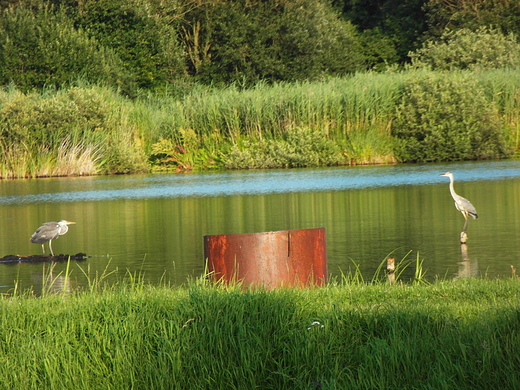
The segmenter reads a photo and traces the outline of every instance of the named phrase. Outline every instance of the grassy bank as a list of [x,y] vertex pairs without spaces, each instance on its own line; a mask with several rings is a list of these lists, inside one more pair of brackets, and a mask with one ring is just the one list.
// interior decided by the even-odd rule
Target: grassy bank
[[0,388],[49,389],[285,389],[514,389],[520,387],[520,321],[519,310],[520,282],[516,279],[501,280],[463,280],[411,285],[366,284],[342,282],[315,289],[244,290],[211,286],[198,281],[179,288],[153,287],[141,284],[123,284],[105,289],[94,286],[92,291],[61,295],[3,297],[0,301]]
[[84,85],[62,90],[23,94],[14,88],[0,91],[0,177],[4,178],[139,172],[154,170],[190,170],[322,166],[335,165],[387,163],[402,161],[434,161],[454,158],[459,160],[508,157],[520,147],[520,78],[515,70],[492,70],[477,72],[452,72],[410,71],[394,73],[367,73],[315,82],[272,85],[261,84],[246,90],[230,87],[221,89],[193,86],[159,95],[149,95],[130,100],[104,88]]

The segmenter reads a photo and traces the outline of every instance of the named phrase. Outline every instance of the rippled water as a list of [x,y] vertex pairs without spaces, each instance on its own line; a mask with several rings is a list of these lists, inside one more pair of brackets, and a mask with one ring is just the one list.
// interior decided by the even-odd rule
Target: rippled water
[[[52,243],[55,252],[70,253],[85,252],[91,257],[72,272],[76,285],[84,285],[91,276],[115,269],[124,277],[125,272],[142,273],[150,282],[163,281],[182,284],[189,275],[198,275],[203,272],[203,236],[207,234],[223,234],[322,227],[326,228],[329,272],[336,276],[358,263],[366,277],[373,275],[379,264],[390,252],[398,259],[410,251],[423,257],[430,277],[437,275],[456,275],[462,271],[474,274],[507,275],[511,265],[518,264],[520,224],[518,218],[520,195],[520,161],[488,161],[450,164],[405,165],[257,171],[235,171],[203,173],[140,175],[0,181],[0,254],[36,254],[42,248],[27,240],[40,223],[51,220],[68,219],[77,222],[66,235]],[[448,188],[449,179],[437,176],[449,170],[455,174],[457,192],[472,201],[481,217],[469,223],[468,260],[463,265],[458,238],[464,219],[453,205]],[[14,266],[3,266],[0,283],[4,291],[13,288],[15,279],[21,286],[38,288],[43,270],[42,264],[22,264]]]
[[452,169],[456,166],[460,166],[456,181],[500,180],[520,178],[520,161],[495,161],[451,164],[377,166],[368,166],[341,168],[246,171],[233,171],[213,173],[165,174],[53,179],[3,181],[0,205],[57,202],[101,201],[123,199],[146,199],[157,198],[250,195],[319,191],[333,191],[396,186],[436,184],[440,182],[437,173]]

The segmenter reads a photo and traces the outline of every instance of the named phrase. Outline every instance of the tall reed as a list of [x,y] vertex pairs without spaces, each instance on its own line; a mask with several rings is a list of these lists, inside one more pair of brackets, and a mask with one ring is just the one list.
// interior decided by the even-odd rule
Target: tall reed
[[210,134],[216,129],[224,129],[224,135],[233,140],[242,135],[260,138],[281,136],[288,128],[297,126],[323,129],[328,134],[337,137],[344,137],[357,128],[384,122],[383,129],[391,116],[403,77],[402,74],[360,74],[347,78],[335,78],[319,83],[304,82],[300,83],[268,85],[259,83],[254,89],[242,90],[232,86],[225,89],[204,91],[198,91],[185,97],[180,106],[175,100],[166,108],[177,121],[175,125],[181,128],[193,128],[200,134]]
[[[19,177],[61,174],[85,174],[146,171],[152,165],[190,169],[222,168],[229,166],[240,168],[248,167],[230,163],[231,154],[244,153],[271,144],[288,148],[290,154],[302,146],[291,144],[302,128],[320,137],[324,143],[332,142],[338,152],[331,153],[330,148],[324,148],[318,158],[312,158],[322,164],[396,163],[395,138],[392,134],[398,106],[402,113],[403,94],[412,81],[433,76],[442,81],[443,74],[423,70],[381,73],[362,73],[342,78],[332,78],[317,82],[282,83],[271,85],[260,83],[253,88],[244,89],[234,86],[220,89],[198,86],[182,93],[144,94],[132,101],[108,89],[81,83],[66,90],[50,90],[24,95],[12,87],[0,91],[0,174],[4,177]],[[449,77],[462,79],[469,76],[484,91],[486,102],[495,117],[493,121],[504,128],[508,144],[520,149],[520,86],[514,69],[454,73]],[[71,156],[60,155],[59,148],[65,142],[72,142]],[[302,166],[311,165],[304,160],[309,153],[301,152],[294,158]],[[280,166],[292,165],[281,159]],[[257,160],[265,160],[265,155],[259,154]],[[440,105],[432,96],[431,104]],[[465,94],[471,96],[469,89]]]

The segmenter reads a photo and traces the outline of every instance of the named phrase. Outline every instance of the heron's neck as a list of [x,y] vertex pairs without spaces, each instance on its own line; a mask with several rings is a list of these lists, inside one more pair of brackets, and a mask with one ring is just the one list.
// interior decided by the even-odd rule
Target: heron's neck
[[454,181],[452,177],[450,177],[450,182],[449,189],[450,187],[450,192],[453,198],[455,198],[457,195],[454,189]]

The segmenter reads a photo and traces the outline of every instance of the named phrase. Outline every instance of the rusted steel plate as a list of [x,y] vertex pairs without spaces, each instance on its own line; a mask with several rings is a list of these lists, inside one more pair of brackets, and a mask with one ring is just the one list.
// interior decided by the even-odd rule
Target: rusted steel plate
[[204,237],[204,248],[209,270],[214,280],[233,281],[239,281],[247,286],[263,286],[267,288],[272,288],[284,286],[300,286],[321,285],[327,280],[327,266],[325,236],[325,228],[317,228],[241,234],[217,235],[208,235]]

